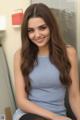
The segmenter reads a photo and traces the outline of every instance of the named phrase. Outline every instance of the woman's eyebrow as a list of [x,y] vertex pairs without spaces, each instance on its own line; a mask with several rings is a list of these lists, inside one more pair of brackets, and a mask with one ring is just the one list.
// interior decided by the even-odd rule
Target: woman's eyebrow
[[44,27],[48,26],[45,24],[43,24],[38,27],[43,27],[46,26]]

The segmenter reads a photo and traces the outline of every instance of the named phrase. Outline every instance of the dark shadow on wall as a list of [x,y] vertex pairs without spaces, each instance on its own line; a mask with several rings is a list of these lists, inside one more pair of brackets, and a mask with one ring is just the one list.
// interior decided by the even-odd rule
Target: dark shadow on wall
[[76,48],[76,16],[75,12],[68,12],[65,10],[63,10],[51,8],[52,13],[54,14],[57,20],[60,30],[60,31],[62,35],[64,40],[68,43],[72,45]]

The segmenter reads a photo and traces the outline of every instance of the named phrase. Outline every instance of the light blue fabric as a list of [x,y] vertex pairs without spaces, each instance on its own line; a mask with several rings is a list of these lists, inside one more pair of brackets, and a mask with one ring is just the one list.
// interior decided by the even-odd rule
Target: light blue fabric
[[[30,100],[46,109],[53,112],[58,114],[61,115],[65,115],[66,113],[66,109],[64,105],[64,100],[66,88],[64,87],[60,81],[59,77],[60,73],[58,69],[54,66],[56,65],[51,64],[51,63],[48,56],[39,56],[38,59],[38,65],[34,67],[33,71],[31,72],[29,76],[30,76],[31,82],[31,90],[29,96],[29,100]],[[21,116],[25,113],[23,112],[18,109],[15,116],[16,116],[18,114],[20,114]],[[15,117],[14,118],[13,120],[17,120],[19,119],[15,119]]]

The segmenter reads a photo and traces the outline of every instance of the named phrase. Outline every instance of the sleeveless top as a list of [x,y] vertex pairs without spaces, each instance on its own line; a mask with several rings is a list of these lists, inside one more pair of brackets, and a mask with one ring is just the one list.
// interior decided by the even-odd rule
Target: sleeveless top
[[[56,66],[51,63],[48,56],[38,56],[38,65],[35,66],[33,70],[30,74],[29,76],[31,81],[30,80],[31,84],[31,87],[29,97],[28,99],[33,102],[42,107],[57,114],[62,115],[66,115],[66,109],[64,104],[64,100],[65,96],[66,88],[61,82],[59,78],[60,73],[58,69],[57,70]],[[16,119],[20,117],[25,113],[19,109],[17,109],[15,113],[13,118],[15,118],[12,120],[18,120],[20,119]]]

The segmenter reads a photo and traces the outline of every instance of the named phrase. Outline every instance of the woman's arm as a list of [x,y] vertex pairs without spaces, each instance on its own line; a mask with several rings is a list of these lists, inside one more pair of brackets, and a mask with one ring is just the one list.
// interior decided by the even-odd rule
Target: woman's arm
[[72,83],[69,89],[68,88],[69,95],[69,99],[70,105],[72,109],[72,110],[74,113],[77,119],[78,120],[80,120],[80,94],[79,83],[80,85],[79,80],[78,69],[78,65],[77,54],[75,49],[71,47],[67,48],[69,59],[71,63],[71,69],[70,74],[72,81]]

